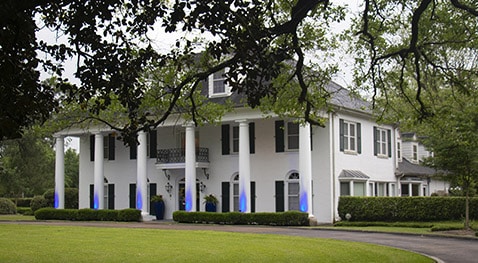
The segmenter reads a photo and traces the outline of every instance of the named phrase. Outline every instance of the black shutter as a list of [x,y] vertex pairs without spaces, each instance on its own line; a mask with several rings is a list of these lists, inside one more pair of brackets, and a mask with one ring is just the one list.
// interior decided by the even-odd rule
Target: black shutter
[[89,193],[90,203],[90,208],[93,209],[94,207],[94,185],[92,184],[90,184],[90,188],[88,189],[90,189]]
[[150,141],[149,150],[150,154],[149,157],[152,158],[157,158],[157,131],[155,130],[151,130],[149,133]]
[[391,130],[387,130],[388,148],[388,157],[392,157],[392,153],[391,140]]
[[136,184],[130,184],[129,187],[129,207],[132,208],[136,208]]
[[339,121],[339,139],[340,151],[344,151],[344,121],[345,120],[341,119]]
[[115,138],[112,134],[108,134],[108,160],[115,160]]
[[95,145],[95,135],[90,135],[90,161],[94,161]]
[[229,155],[230,153],[230,125],[226,124],[225,124],[221,126],[221,132],[222,150],[222,155]]
[[275,136],[276,152],[284,152],[285,147],[284,142],[284,121],[282,120],[277,120],[279,121],[275,121]]
[[284,212],[285,209],[284,204],[284,181],[275,181],[275,200],[276,212]]
[[156,215],[155,207],[154,206],[152,202],[151,203],[151,198],[156,195],[157,195],[157,184],[155,183],[151,183],[149,184],[150,200],[150,215]]
[[134,139],[132,139],[129,145],[130,155],[130,159],[132,160],[137,159],[137,142],[135,137]]
[[254,181],[251,181],[250,184],[251,200],[250,204],[251,206],[251,212],[253,213],[255,212],[255,208],[256,204],[255,205],[256,197],[256,186]]
[[255,124],[256,123],[252,122],[250,123],[249,124],[249,136],[250,150],[250,154],[254,154],[255,152]]
[[115,209],[115,188],[114,184],[108,184],[108,209],[113,210]]
[[230,212],[230,183],[228,182],[222,182],[222,186],[221,193],[222,191],[221,200],[222,208],[222,212]]
[[361,140],[361,124],[359,123],[356,124],[357,130],[356,132],[357,136],[357,151],[360,155],[362,153]]
[[377,127],[374,126],[373,129],[373,135],[374,151],[374,155],[377,156],[378,152],[379,145],[378,144],[378,138],[379,138],[377,133],[378,131]]

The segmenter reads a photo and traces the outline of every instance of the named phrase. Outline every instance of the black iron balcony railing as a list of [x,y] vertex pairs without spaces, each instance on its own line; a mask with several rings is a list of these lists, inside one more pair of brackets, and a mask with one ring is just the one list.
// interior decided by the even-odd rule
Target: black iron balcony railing
[[[185,149],[183,148],[175,148],[173,149],[159,149],[157,153],[157,163],[185,163]],[[209,152],[208,148],[196,148],[196,162],[209,162]]]

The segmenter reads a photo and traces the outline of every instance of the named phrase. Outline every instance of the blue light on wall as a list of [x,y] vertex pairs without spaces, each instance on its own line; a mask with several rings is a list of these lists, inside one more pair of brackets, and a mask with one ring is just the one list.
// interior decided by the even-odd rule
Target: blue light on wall
[[59,206],[59,196],[58,192],[55,191],[54,198],[54,208],[58,208]]
[[187,191],[185,195],[185,209],[188,213],[189,212],[192,210],[193,200],[192,196],[193,196],[190,190],[187,190]]
[[137,192],[136,201],[137,199],[136,204],[136,209],[141,210],[143,205],[142,194],[141,196],[141,192],[138,188]]
[[241,192],[240,196],[239,205],[239,211],[242,212],[246,212],[247,210],[247,197],[245,192],[243,192],[245,191]]
[[300,197],[300,211],[303,212],[308,212],[308,198],[307,193],[303,192]]
[[99,200],[98,195],[96,192],[94,195],[94,200],[93,209],[97,210],[98,208],[99,210]]

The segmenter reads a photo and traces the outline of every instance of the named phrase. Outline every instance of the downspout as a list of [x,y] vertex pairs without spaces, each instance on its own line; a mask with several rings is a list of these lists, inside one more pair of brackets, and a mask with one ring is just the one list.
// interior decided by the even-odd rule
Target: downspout
[[330,147],[331,158],[330,159],[330,166],[332,178],[332,213],[333,217],[332,218],[332,222],[335,222],[335,219],[337,215],[337,204],[336,200],[338,199],[336,196],[336,184],[335,163],[335,135],[334,122],[334,118],[333,113],[329,113],[329,123],[330,125],[329,130],[330,134],[329,138],[331,138],[329,147]]

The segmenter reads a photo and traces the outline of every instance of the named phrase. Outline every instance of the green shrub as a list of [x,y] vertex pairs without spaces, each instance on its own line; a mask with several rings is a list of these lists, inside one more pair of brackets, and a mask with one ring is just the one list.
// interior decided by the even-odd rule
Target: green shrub
[[141,211],[135,209],[113,210],[74,209],[57,209],[49,207],[45,208],[41,208],[34,213],[36,220],[63,220],[86,221],[141,221]]
[[241,213],[237,212],[221,213],[199,212],[193,212],[177,211],[173,213],[173,220],[180,223],[212,223],[221,224],[252,225],[250,224],[259,225],[270,225],[293,226],[301,226],[308,225],[308,217],[307,213],[293,211],[277,213]]
[[118,217],[117,221],[136,222],[138,222],[142,220],[141,211],[136,209],[130,208],[126,209],[120,210],[118,212]]
[[0,214],[16,214],[16,208],[15,203],[10,200],[11,199],[4,198],[0,198]]
[[30,207],[17,207],[17,212],[18,214],[27,215],[33,215],[33,212]]
[[[369,221],[402,222],[411,221],[422,222],[454,220],[459,220],[464,217],[465,209],[465,198],[459,197],[340,197],[338,209],[339,216],[344,220],[347,213],[351,215],[350,221]],[[478,198],[472,198],[470,201],[470,219],[478,218]]]
[[31,201],[31,202],[30,206],[33,213],[39,209],[42,208],[48,207],[48,204],[46,199],[42,196],[35,196]]

